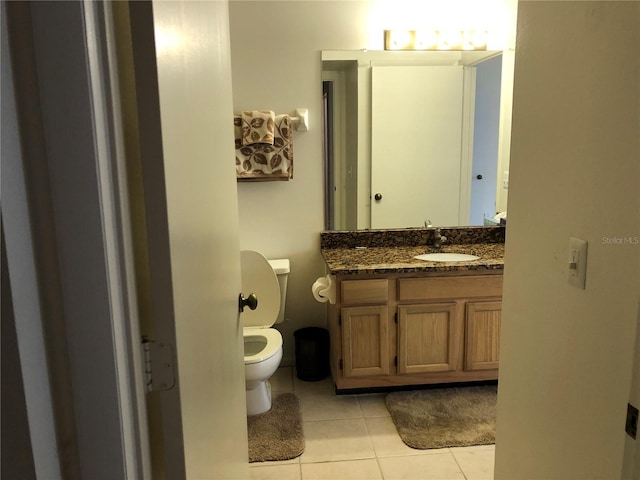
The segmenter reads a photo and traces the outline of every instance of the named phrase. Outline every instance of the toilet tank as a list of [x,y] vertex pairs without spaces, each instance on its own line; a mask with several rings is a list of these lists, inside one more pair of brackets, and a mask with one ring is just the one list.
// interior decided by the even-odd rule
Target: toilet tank
[[273,259],[268,261],[276,274],[279,283],[280,291],[280,300],[281,300],[279,313],[275,323],[279,323],[283,322],[284,318],[285,303],[286,297],[288,275],[290,271],[290,264],[289,259]]

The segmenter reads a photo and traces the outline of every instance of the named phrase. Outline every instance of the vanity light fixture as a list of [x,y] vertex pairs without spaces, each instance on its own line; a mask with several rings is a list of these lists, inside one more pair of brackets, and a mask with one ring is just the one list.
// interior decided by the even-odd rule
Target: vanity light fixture
[[487,31],[477,30],[435,30],[431,31],[423,30],[384,30],[384,46],[385,50],[407,50],[411,51],[430,50],[487,50]]

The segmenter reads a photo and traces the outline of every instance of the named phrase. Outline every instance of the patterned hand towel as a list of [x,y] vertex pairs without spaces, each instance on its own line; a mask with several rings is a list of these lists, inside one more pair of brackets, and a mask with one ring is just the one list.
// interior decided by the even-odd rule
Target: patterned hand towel
[[237,177],[241,180],[259,181],[272,180],[290,180],[293,176],[293,138],[291,120],[290,115],[276,115],[273,145],[265,144],[242,145],[242,129],[243,121],[240,115],[234,116],[235,150],[235,158]]
[[242,125],[242,145],[263,144],[268,144],[273,145],[274,141],[275,115],[273,111],[259,110],[261,111],[243,111],[241,115]]

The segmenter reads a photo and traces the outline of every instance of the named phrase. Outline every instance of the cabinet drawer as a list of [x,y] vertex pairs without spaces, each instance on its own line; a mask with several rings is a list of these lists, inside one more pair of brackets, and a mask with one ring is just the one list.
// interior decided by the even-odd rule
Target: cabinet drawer
[[388,279],[373,279],[371,280],[347,280],[341,282],[341,300],[343,304],[359,304],[386,303],[388,299]]
[[432,300],[434,299],[455,298],[492,297],[502,295],[502,285],[503,279],[502,275],[483,275],[481,276],[443,277],[433,278],[402,278],[398,280],[398,301],[405,301]]

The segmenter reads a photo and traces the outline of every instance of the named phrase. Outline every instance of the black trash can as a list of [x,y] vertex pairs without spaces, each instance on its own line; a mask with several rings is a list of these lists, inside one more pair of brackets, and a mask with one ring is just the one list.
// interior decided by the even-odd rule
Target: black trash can
[[295,352],[297,376],[300,380],[307,381],[318,381],[326,378],[329,373],[329,332],[325,329],[318,327],[305,327],[294,332],[295,342]]

